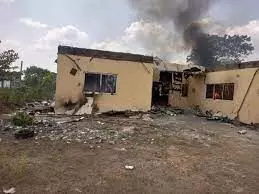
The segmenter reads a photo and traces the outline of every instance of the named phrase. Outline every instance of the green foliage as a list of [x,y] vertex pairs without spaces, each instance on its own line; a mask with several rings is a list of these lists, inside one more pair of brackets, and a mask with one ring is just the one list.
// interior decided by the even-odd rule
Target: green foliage
[[32,66],[28,68],[23,72],[24,76],[24,80],[20,81],[20,76],[22,75],[18,72],[11,71],[16,68],[11,65],[19,58],[18,53],[12,50],[7,50],[0,53],[0,78],[5,79],[9,79],[14,78],[19,81],[15,88],[7,89],[0,88],[0,105],[5,106],[17,105],[19,106],[24,104],[24,102],[53,99],[54,98],[56,83],[56,73],[50,72],[49,70],[40,68],[35,66]]
[[[19,59],[18,53],[17,53],[13,50],[8,50],[6,51],[2,51],[4,52],[0,53],[0,76],[4,76],[7,72],[9,72],[17,67],[12,66],[13,63],[18,59]],[[1,44],[1,40],[0,42]]]
[[26,114],[27,113],[22,112],[18,112],[17,114],[16,112],[16,115],[12,117],[12,123],[17,126],[20,126],[24,127],[30,125],[32,125],[34,123],[33,118]]
[[187,58],[187,62],[189,62],[203,66],[207,67],[220,64],[227,64],[238,63],[242,62],[244,58],[248,56],[253,52],[254,48],[251,42],[251,37],[244,35],[232,35],[234,36],[227,35],[221,36],[204,34],[197,39],[198,45],[192,49],[191,54]]
[[1,103],[9,106],[14,105],[20,106],[24,104],[25,102],[36,101],[47,100],[51,100],[54,98],[56,83],[56,74],[46,70],[36,67],[33,66],[26,69],[24,73],[25,75],[24,79],[20,85],[22,85],[20,87],[8,89],[6,88],[0,88],[0,101]]
[[56,74],[45,69],[40,68],[35,66],[31,66],[24,71],[24,86],[26,91],[25,92],[25,100],[27,101],[31,99],[36,100],[42,100],[53,99],[55,91],[56,83]]

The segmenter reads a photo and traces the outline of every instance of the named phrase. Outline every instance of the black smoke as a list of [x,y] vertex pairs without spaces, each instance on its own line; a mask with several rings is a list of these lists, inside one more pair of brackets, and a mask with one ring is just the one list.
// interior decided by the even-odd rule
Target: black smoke
[[200,52],[198,57],[202,65],[203,58],[210,57],[204,55],[213,55],[213,53],[207,52],[203,52],[207,50],[207,46],[206,41],[208,37],[208,34],[204,32],[203,24],[199,21],[208,11],[210,7],[216,0],[129,0],[130,3],[135,10],[137,10],[138,15],[142,18],[149,21],[155,21],[161,23],[166,23],[170,22],[174,24],[176,32],[180,34],[183,38],[186,48],[192,49],[196,49],[196,51]]

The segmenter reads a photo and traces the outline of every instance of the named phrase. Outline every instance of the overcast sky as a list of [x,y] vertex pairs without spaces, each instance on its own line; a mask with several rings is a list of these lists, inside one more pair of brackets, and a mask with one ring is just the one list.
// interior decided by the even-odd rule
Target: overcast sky
[[[1,39],[0,49],[14,49],[19,52],[20,59],[24,61],[25,67],[34,65],[56,71],[56,65],[54,62],[56,58],[57,48],[59,44],[116,51],[129,52],[154,55],[163,55],[162,53],[170,53],[168,60],[175,61],[181,61],[185,58],[185,54],[180,54],[168,47],[164,49],[159,48],[169,43],[167,37],[173,30],[169,27],[142,20],[129,5],[127,0],[0,0],[0,41]],[[219,24],[221,31],[223,25],[225,33],[234,34],[247,34],[252,36],[253,42],[256,48],[255,53],[249,58],[252,60],[259,59],[259,14],[258,10],[259,0],[219,0],[209,11],[206,17],[210,17]],[[140,44],[143,41],[150,44]]]

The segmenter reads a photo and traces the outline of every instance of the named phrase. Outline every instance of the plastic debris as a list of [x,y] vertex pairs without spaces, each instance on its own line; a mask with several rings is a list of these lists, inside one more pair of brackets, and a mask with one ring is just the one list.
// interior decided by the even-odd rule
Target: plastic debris
[[3,189],[3,193],[8,194],[13,194],[17,191],[16,190],[13,186],[12,188],[5,190],[7,189]]
[[126,164],[125,169],[129,170],[133,170],[134,168],[134,166],[131,166],[127,165]]
[[247,133],[247,130],[241,130],[237,132],[241,135],[243,135]]

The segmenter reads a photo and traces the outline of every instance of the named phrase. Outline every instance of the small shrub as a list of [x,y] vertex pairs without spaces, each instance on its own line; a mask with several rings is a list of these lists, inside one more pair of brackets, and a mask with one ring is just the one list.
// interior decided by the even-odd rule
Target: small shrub
[[34,123],[33,118],[26,114],[27,113],[22,112],[18,112],[12,119],[12,123],[17,126],[21,126],[24,127],[30,125],[32,125]]

